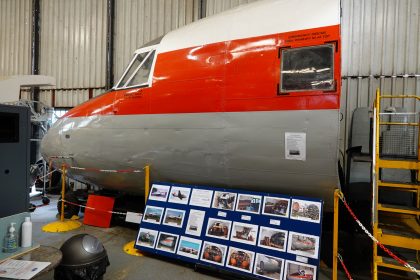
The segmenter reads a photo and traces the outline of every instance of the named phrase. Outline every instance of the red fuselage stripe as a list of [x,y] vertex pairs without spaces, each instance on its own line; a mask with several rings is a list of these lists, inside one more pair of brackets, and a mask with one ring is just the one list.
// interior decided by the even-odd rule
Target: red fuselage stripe
[[[67,113],[66,117],[77,117],[97,115],[169,114],[176,113],[236,112],[257,111],[303,110],[339,109],[340,105],[341,80],[340,49],[340,25],[325,27],[216,43],[158,54],[154,71],[152,87],[146,88],[137,88],[113,91],[91,100],[73,109]],[[331,42],[337,46],[334,58],[334,68],[335,90],[327,92],[319,91],[297,92],[291,92],[286,95],[278,95],[278,88],[280,81],[280,67],[279,48],[286,47],[298,47],[320,45]]]

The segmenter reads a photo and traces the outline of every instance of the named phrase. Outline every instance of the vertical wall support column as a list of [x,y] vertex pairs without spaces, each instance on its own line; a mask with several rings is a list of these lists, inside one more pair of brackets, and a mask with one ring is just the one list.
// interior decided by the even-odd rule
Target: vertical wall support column
[[[40,48],[40,0],[32,0],[32,23],[31,46],[31,75],[39,75]],[[39,143],[37,142],[31,141],[30,146],[30,163],[32,164],[36,162],[40,156],[39,151]],[[31,124],[31,139],[38,139],[40,136],[40,129],[38,126]],[[33,87],[31,90],[31,98],[35,101],[40,101],[40,91],[39,87]],[[36,102],[34,104],[34,111],[39,112],[40,108],[39,104]]]
[[107,0],[107,23],[106,46],[106,84],[105,86],[107,90],[111,89],[113,85],[114,81],[114,37],[115,15],[115,0]]
[[[40,0],[32,0],[32,25],[31,48],[31,75],[39,75],[39,69],[40,47]],[[33,100],[39,101],[39,88],[34,88],[32,92],[33,96]],[[36,107],[36,111],[38,111]]]
[[207,0],[200,0],[200,5],[199,18],[201,19],[206,17],[206,10],[207,4]]

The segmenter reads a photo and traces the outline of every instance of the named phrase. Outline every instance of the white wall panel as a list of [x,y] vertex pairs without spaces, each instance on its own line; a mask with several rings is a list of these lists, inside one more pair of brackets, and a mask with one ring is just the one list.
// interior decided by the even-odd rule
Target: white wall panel
[[[41,0],[41,35],[40,74],[49,75],[56,77],[57,83],[57,88],[74,88],[105,87],[105,81],[106,29],[107,20],[106,0]],[[80,92],[75,91],[65,98],[74,98],[76,99],[65,103],[77,105],[80,101],[84,99]]]
[[200,4],[199,0],[116,0],[115,29],[115,39],[114,76],[116,82],[132,56],[133,52],[144,44],[172,30],[192,22],[199,18]]
[[30,74],[31,70],[31,43],[32,21],[32,0],[0,0],[0,76]]

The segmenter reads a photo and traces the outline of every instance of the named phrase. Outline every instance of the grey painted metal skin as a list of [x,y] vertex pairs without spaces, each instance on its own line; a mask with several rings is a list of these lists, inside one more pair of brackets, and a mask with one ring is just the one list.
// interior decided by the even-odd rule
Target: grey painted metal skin
[[[187,114],[112,116],[92,116],[84,118],[63,118],[56,123],[43,140],[42,147],[44,157],[59,155],[74,157],[64,161],[72,166],[111,169],[143,168],[147,163],[152,165],[152,180],[234,187],[261,191],[318,197],[325,199],[328,209],[332,206],[332,190],[338,185],[337,164],[338,110],[312,110],[301,111]],[[69,176],[77,180],[111,189],[139,193],[144,191],[143,174],[124,174],[89,172],[74,170],[69,170]],[[285,160],[284,132],[307,132],[307,161]],[[55,165],[60,166],[61,161],[57,161]]]

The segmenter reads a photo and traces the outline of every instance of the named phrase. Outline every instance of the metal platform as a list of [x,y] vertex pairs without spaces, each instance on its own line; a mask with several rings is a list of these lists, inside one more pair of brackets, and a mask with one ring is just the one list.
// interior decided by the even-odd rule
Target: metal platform
[[[374,109],[373,168],[373,192],[372,215],[374,237],[384,245],[393,247],[393,251],[402,248],[414,251],[414,256],[420,249],[420,225],[419,220],[420,210],[419,206],[420,200],[419,196],[420,188],[419,180],[420,176],[420,142],[419,135],[420,121],[418,112],[407,112],[403,107],[398,113],[395,108],[386,111],[381,108],[381,99],[398,98],[403,99],[410,98],[416,101],[420,99],[416,96],[381,96],[379,90],[377,90]],[[379,255],[377,243],[373,243],[373,279],[377,280],[379,271],[378,267],[382,267],[411,272],[413,271],[397,261],[386,256]],[[378,189],[387,189],[396,198],[405,193],[415,201],[412,205],[401,205],[386,203],[381,203],[381,193]],[[411,170],[408,177],[412,182],[395,181],[389,182],[382,178],[385,170]],[[418,270],[420,266],[415,261],[407,262]]]

